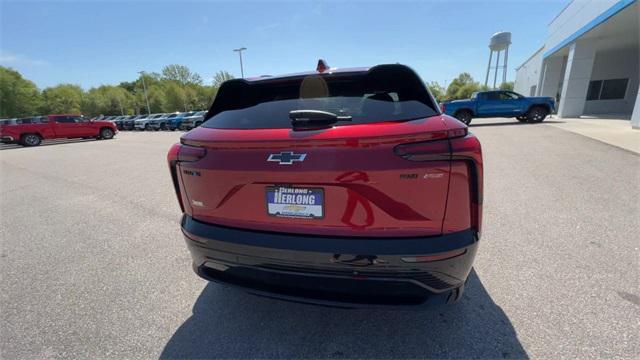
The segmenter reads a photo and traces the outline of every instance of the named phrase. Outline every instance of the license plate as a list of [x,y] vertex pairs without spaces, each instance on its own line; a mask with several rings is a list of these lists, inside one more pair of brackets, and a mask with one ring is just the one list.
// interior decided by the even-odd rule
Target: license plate
[[267,199],[267,208],[268,214],[272,216],[316,219],[324,217],[324,194],[323,189],[317,188],[309,188],[291,187],[278,186],[274,187],[267,187],[266,191]]

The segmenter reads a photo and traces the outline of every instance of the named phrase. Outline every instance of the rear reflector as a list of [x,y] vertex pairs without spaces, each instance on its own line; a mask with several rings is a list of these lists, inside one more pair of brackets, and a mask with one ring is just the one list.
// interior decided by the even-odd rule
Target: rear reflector
[[409,257],[402,257],[401,260],[407,263],[413,263],[430,262],[444,260],[456,257],[462,255],[466,253],[466,249],[457,249],[457,250],[430,255],[424,255]]

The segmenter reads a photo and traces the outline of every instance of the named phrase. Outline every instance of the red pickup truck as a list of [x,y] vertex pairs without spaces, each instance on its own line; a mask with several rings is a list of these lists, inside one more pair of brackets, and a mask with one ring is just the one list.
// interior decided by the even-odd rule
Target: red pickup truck
[[112,122],[106,121],[94,121],[87,119],[80,115],[76,115],[58,114],[0,121],[0,141],[4,143],[18,143],[24,146],[37,146],[45,139],[72,138],[85,138],[108,139],[113,138],[117,131],[116,127]]

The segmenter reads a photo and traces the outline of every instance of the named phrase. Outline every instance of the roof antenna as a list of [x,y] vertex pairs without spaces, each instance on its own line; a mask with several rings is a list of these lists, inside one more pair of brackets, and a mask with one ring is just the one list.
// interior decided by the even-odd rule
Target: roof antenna
[[329,67],[325,60],[323,59],[319,59],[318,61],[317,68],[317,72],[321,73],[329,69]]

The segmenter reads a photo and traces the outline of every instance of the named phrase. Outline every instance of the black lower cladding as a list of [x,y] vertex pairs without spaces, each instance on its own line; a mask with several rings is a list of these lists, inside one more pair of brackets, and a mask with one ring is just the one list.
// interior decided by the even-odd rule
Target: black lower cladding
[[[268,232],[232,228],[205,223],[186,215],[182,219],[182,229],[193,260],[194,270],[205,279],[241,287],[257,294],[289,300],[323,304],[379,304],[412,305],[446,303],[453,302],[460,298],[477,250],[477,235],[472,229],[440,236],[403,238],[338,237]],[[448,259],[426,262],[406,262],[409,257],[432,255],[452,251],[460,254]]]

